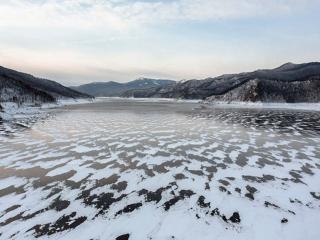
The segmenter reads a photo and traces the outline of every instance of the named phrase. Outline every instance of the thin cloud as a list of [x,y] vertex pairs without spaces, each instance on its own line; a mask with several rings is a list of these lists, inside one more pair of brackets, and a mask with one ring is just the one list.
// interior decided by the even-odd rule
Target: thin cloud
[[179,21],[183,20],[194,21],[246,18],[271,15],[290,14],[312,5],[316,1],[280,0],[214,0],[210,1],[206,0],[147,1],[113,1],[91,0],[45,0],[41,1],[27,0],[9,0],[0,4],[0,25],[5,26],[49,26],[72,27],[102,27],[119,30],[138,25],[171,21]]
[[81,1],[65,0],[60,1],[56,0],[40,1],[20,0],[16,0],[14,1],[8,1],[4,4],[0,4],[0,26],[10,27],[8,26],[21,27],[38,27],[45,28],[43,27],[68,28],[97,28],[101,27],[108,28],[115,30],[122,30],[127,28],[127,24],[124,18],[123,18],[115,12],[112,3],[107,2],[80,0]]
[[[229,72],[248,70],[263,66],[274,66],[288,60],[310,61],[318,58],[319,54],[318,41],[320,32],[310,25],[316,25],[318,19],[310,19],[310,12],[315,13],[320,4],[318,0],[157,0],[14,0],[0,0],[0,65],[18,69],[60,80],[65,83],[69,81],[111,80],[126,81],[136,77],[147,76],[181,79],[182,78],[201,78]],[[293,16],[298,16],[302,20],[299,27],[291,27]],[[271,19],[269,26],[259,27],[259,18]],[[275,21],[275,16],[282,16]],[[243,19],[249,21],[233,21]],[[284,39],[282,34],[289,38]]]

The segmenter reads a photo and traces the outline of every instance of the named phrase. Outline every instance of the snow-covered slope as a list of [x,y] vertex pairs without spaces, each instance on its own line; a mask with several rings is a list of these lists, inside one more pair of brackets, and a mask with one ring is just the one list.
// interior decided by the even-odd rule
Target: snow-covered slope
[[35,103],[52,102],[58,99],[67,98],[92,98],[89,95],[81,93],[66,87],[56,82],[50,80],[38,78],[31,75],[13,70],[6,68],[0,66],[0,102],[6,102],[11,101],[19,103],[23,103],[26,102],[31,103]]
[[21,113],[26,123],[34,122],[34,119],[37,119],[38,109],[32,107],[38,107],[45,103],[53,103],[58,101],[71,99],[73,100],[81,98],[82,99],[91,99],[92,97],[86,94],[80,93],[74,90],[68,88],[56,82],[49,80],[37,78],[31,75],[5,68],[0,66],[0,123],[8,120],[13,121],[18,117],[20,119]]
[[96,97],[109,97],[120,96],[126,92],[127,91],[134,90],[147,89],[157,87],[162,87],[170,85],[175,84],[175,81],[170,80],[156,79],[142,78],[141,78],[125,83],[120,83],[112,81],[106,82],[98,82],[86,84],[75,87],[71,87],[71,88],[81,92],[86,93],[92,95]]
[[312,63],[298,64],[288,63],[274,69],[268,70],[258,70],[253,72],[223,75],[218,77],[201,80],[192,80],[180,82],[174,85],[130,92],[127,96],[142,97],[157,97],[174,98],[197,99],[205,99],[209,97],[212,100],[237,101],[289,102],[320,102],[320,72],[320,62],[310,62]]

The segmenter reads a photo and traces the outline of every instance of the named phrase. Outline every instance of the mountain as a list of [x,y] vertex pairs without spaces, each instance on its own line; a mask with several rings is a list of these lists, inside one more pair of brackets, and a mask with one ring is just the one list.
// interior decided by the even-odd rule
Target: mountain
[[195,99],[206,99],[210,101],[248,101],[255,102],[259,101],[264,102],[320,102],[320,62],[312,62],[300,64],[287,63],[275,69],[266,69],[237,74],[228,74],[213,78],[209,78],[202,80],[191,80],[177,83],[173,85],[148,89],[132,90],[122,94],[126,97],[149,97],[172,98]]
[[52,102],[64,98],[91,98],[90,95],[81,93],[60,84],[51,80],[43,79],[35,77],[29,74],[24,73],[13,70],[0,66],[0,102],[11,101],[21,103],[25,102],[34,103]]
[[141,89],[145,89],[157,87],[161,87],[171,85],[176,83],[175,81],[169,80],[155,79],[141,78],[139,79],[125,83],[120,83],[111,81],[109,82],[97,82],[76,86],[71,87],[72,89],[88,94],[98,97],[109,97],[120,96],[126,91],[135,89],[137,90]]

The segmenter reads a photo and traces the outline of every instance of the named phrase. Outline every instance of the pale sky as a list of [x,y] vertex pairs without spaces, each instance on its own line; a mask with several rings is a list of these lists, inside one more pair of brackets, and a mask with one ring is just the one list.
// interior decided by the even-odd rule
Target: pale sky
[[163,78],[179,80],[212,77],[222,74],[254,70],[258,68],[272,68],[287,62],[301,63],[320,60],[320,0],[77,0],[0,0],[0,65],[54,80],[67,85],[76,85],[94,81],[115,81],[126,82],[140,77]]

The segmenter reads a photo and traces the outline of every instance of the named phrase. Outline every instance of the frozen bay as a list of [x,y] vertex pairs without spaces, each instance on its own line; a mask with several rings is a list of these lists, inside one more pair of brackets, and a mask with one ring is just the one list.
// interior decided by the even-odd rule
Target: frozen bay
[[320,235],[318,223],[320,219],[320,112],[314,111],[246,108],[208,107],[195,102],[153,101],[136,101],[120,99],[104,99],[93,103],[70,106],[50,111],[51,116],[44,121],[38,121],[31,127],[0,138],[0,239],[94,239],[291,239],[318,239]]

